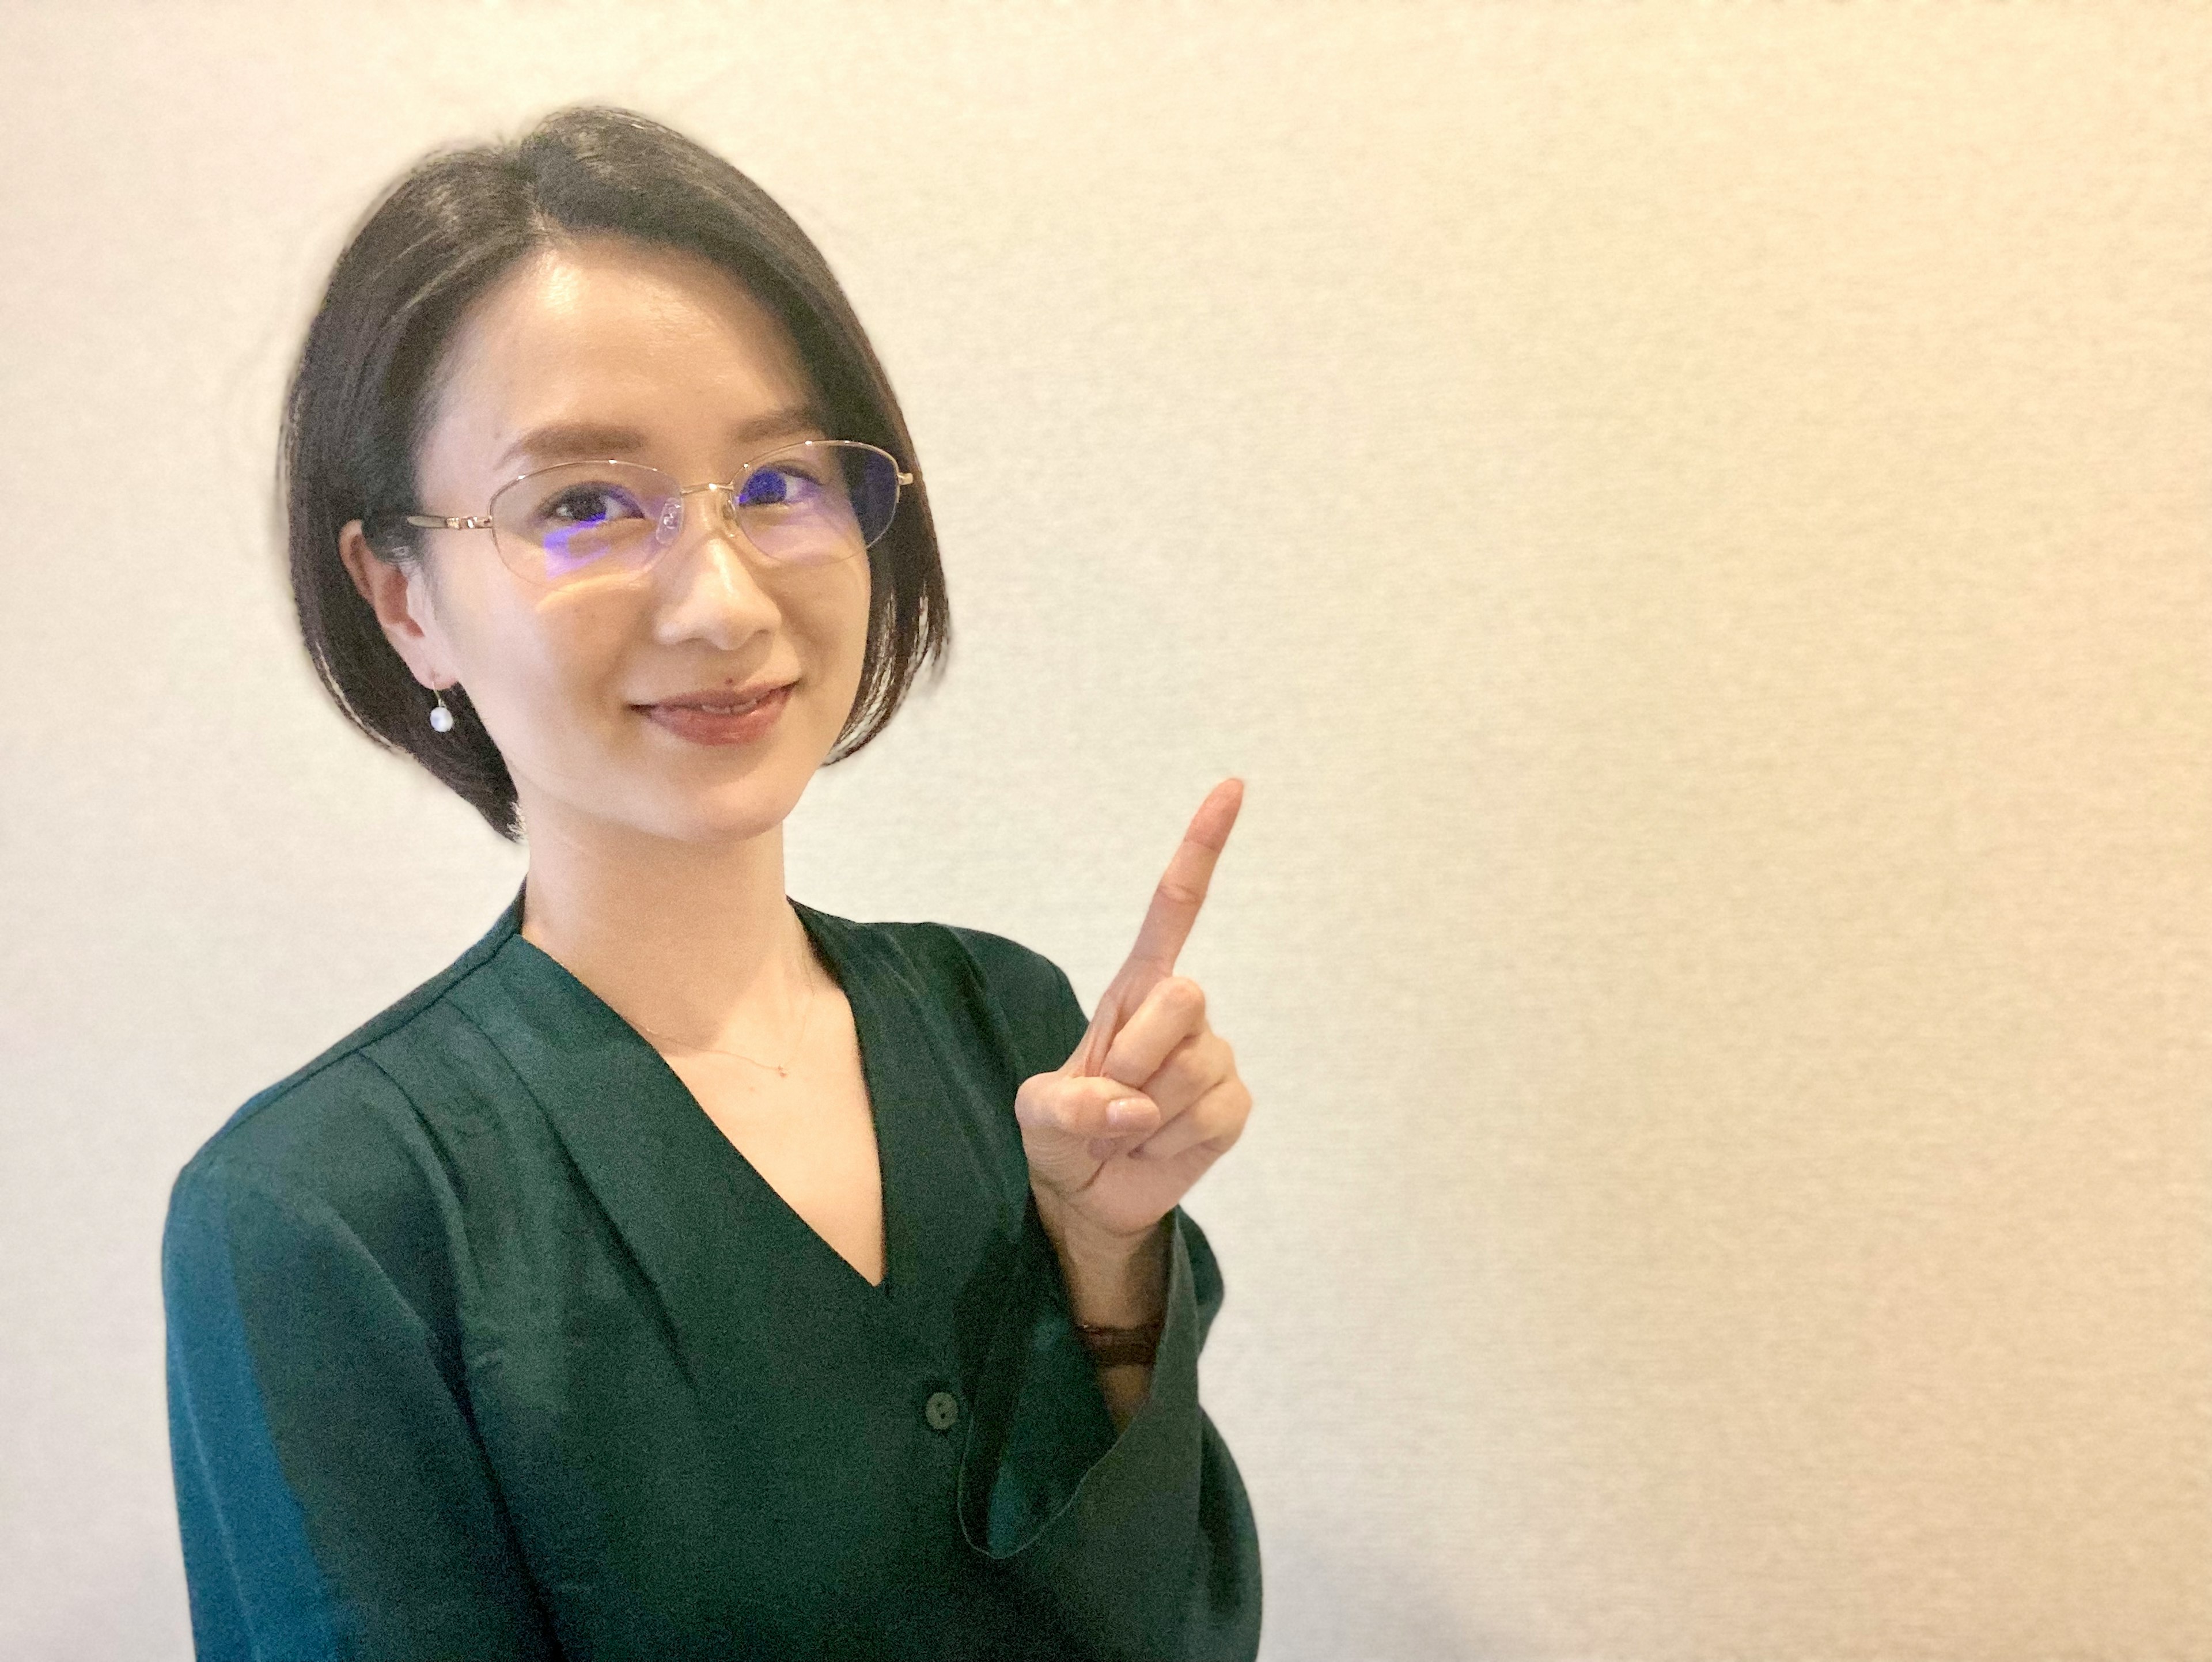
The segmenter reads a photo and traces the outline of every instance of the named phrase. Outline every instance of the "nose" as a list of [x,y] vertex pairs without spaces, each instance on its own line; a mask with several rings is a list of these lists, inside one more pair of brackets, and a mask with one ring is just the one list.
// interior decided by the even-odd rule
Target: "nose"
[[721,487],[708,486],[682,497],[684,516],[672,543],[655,562],[656,612],[654,638],[664,645],[699,639],[724,651],[736,648],[757,634],[772,630],[781,619],[780,608],[759,581],[758,574],[725,508]]

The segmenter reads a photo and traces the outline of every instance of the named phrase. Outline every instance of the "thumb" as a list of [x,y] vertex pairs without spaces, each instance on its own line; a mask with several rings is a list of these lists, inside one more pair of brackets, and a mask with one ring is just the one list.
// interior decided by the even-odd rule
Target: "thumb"
[[1015,1117],[1024,1130],[1048,1131],[1085,1139],[1120,1138],[1156,1130],[1162,1121],[1160,1109],[1145,1093],[1110,1079],[1060,1073],[1038,1075],[1024,1082],[1016,1096]]

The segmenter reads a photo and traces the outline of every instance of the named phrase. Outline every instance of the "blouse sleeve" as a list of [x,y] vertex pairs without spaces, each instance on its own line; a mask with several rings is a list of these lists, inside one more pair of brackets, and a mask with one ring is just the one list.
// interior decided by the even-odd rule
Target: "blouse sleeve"
[[488,1465],[461,1399],[455,1369],[407,1294],[332,1199],[286,1183],[277,1174],[204,1154],[182,1172],[173,1191],[162,1253],[172,1453],[196,1650],[200,1659],[392,1659],[453,1655],[549,1658],[557,1655],[498,1502]]
[[[961,1511],[970,1545],[1016,1572],[1089,1658],[1245,1662],[1257,1654],[1261,1577],[1256,1528],[1244,1486],[1226,1445],[1199,1403],[1198,1357],[1224,1289],[1205,1234],[1180,1208],[1171,1215],[1166,1319],[1146,1403],[1116,1437],[1088,1355],[1075,1336],[1058,1262],[1031,1202],[1024,1229],[1018,1275],[1031,1296],[1011,1301],[977,1403],[978,1422],[962,1473]],[[1057,1066],[1079,1041],[1087,1020],[1063,971],[1030,953],[1042,971],[1000,1002],[1030,1072]]]

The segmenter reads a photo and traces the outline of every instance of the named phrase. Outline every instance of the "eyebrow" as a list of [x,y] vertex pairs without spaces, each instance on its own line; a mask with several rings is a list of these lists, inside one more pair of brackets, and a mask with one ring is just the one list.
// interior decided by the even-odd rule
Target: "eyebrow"
[[[491,464],[495,471],[502,471],[521,457],[532,457],[541,460],[611,459],[631,455],[647,447],[647,436],[635,428],[596,422],[581,421],[550,423],[525,432]],[[811,409],[798,408],[775,411],[732,425],[726,429],[729,441],[743,445],[766,437],[821,431],[819,415]]]

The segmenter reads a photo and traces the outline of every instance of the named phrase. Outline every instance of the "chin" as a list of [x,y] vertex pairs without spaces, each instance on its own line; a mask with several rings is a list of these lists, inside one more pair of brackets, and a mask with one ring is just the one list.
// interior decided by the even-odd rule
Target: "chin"
[[778,828],[798,804],[805,780],[787,781],[781,768],[757,768],[741,778],[690,789],[664,788],[651,815],[650,829],[671,840],[690,843],[728,843],[746,841]]

